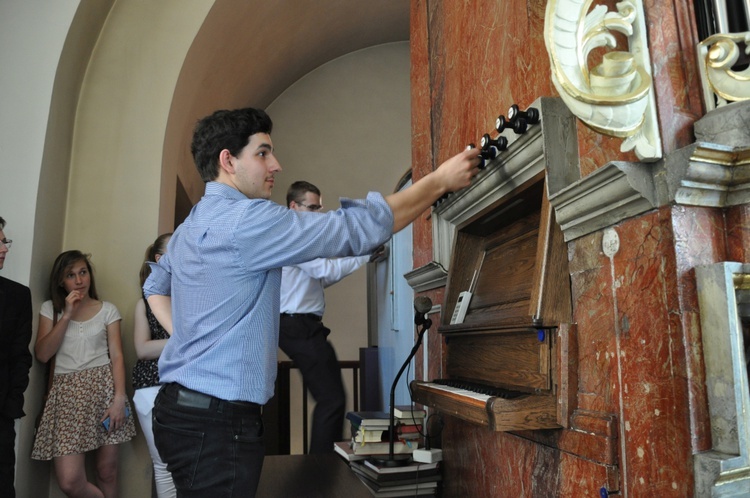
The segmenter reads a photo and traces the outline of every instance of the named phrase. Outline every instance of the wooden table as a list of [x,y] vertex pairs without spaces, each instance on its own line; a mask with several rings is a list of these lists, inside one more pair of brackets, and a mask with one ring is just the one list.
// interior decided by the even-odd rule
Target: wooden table
[[265,456],[261,477],[257,494],[257,498],[372,498],[369,490],[356,476],[342,459],[332,452],[331,454],[291,455],[281,455]]

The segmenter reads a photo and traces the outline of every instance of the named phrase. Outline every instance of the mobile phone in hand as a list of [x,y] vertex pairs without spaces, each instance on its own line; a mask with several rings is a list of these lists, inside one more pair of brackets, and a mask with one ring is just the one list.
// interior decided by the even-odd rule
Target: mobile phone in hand
[[[103,427],[104,425],[105,430],[109,431],[110,423],[110,417],[108,416],[102,423]],[[130,411],[128,407],[126,405],[125,414],[127,419],[130,415]]]

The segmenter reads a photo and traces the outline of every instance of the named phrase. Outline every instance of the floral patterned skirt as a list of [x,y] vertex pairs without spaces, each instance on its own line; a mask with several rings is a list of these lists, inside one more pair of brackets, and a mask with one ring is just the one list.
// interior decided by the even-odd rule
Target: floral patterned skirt
[[[135,436],[135,428],[132,411],[123,427],[108,433],[101,423],[101,418],[112,402],[114,394],[114,382],[110,364],[99,367],[95,367],[78,372],[54,375],[52,386],[36,433],[31,455],[31,459],[48,460],[60,456],[85,453],[105,445],[117,444],[128,441]],[[127,401],[126,406],[130,407]]]

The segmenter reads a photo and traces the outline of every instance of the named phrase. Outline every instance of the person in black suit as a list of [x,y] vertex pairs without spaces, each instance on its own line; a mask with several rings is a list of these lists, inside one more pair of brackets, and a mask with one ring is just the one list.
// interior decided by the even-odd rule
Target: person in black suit
[[[15,474],[15,419],[23,417],[24,394],[29,382],[29,371],[32,364],[32,356],[29,349],[32,332],[32,309],[30,288],[0,276],[0,498],[15,498],[14,480]],[[7,239],[4,234],[5,220],[0,217],[0,270],[3,266],[12,241]]]

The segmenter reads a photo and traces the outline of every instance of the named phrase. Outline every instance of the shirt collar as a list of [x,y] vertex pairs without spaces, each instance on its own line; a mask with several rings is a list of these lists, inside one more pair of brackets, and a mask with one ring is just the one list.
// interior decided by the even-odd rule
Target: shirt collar
[[242,193],[233,187],[220,182],[212,181],[206,183],[205,191],[205,195],[216,195],[236,200],[245,200],[249,199]]

